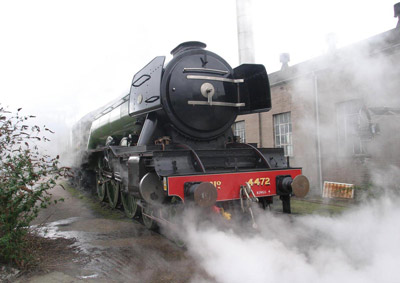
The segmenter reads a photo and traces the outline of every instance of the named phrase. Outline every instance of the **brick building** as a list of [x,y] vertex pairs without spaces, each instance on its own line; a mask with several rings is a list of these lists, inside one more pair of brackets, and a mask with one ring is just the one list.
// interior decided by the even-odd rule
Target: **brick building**
[[323,56],[289,67],[284,68],[280,71],[269,74],[272,97],[272,110],[266,113],[239,116],[232,129],[247,143],[256,143],[261,147],[283,147],[293,166],[301,166],[305,175],[309,177],[311,184],[311,192],[320,195],[323,181],[334,181],[363,185],[373,181],[375,168],[382,170],[391,165],[400,166],[400,130],[400,28],[396,28],[370,38],[345,48],[333,50]]

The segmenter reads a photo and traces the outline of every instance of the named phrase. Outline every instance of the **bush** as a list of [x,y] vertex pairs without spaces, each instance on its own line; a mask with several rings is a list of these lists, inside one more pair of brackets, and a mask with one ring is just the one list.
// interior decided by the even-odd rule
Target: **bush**
[[25,240],[31,221],[37,216],[40,209],[44,208],[52,202],[57,202],[57,200],[52,201],[48,191],[56,185],[56,180],[65,173],[64,169],[59,167],[58,156],[54,158],[40,153],[38,144],[49,141],[43,133],[53,133],[49,128],[29,125],[30,119],[35,116],[20,116],[20,109],[13,115],[0,105],[0,262],[15,264],[20,267],[26,265],[31,259],[27,252],[28,244]]

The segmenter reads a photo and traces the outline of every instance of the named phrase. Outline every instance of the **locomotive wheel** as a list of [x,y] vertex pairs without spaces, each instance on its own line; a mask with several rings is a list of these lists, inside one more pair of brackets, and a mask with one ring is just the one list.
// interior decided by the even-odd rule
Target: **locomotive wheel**
[[[174,199],[175,203],[170,205],[168,209],[168,218],[171,222],[176,224],[180,221],[180,217],[178,217],[183,215],[183,206],[181,202],[181,201]],[[185,247],[186,245],[185,241],[182,240],[177,234],[177,233],[172,231],[172,232],[169,238],[175,243],[175,245],[181,248]]]
[[143,222],[146,228],[147,228],[150,230],[155,230],[158,226],[155,220],[145,215],[145,214],[153,216],[155,213],[155,209],[149,205],[145,206],[142,206],[142,216]]
[[186,246],[186,242],[181,239],[182,238],[177,237],[176,236],[173,240],[177,247],[178,246],[180,248],[184,248]]
[[182,201],[174,197],[171,203],[168,207],[168,211],[167,209],[168,215],[168,220],[173,223],[176,223],[181,221],[180,217],[178,216],[182,216],[184,207]]
[[107,183],[104,183],[105,179],[102,177],[100,172],[99,171],[96,175],[96,185],[97,195],[100,201],[104,201],[105,200],[106,192],[106,187]]
[[135,217],[138,212],[138,207],[136,198],[129,194],[130,193],[121,192],[121,198],[124,210],[125,213],[128,218],[132,218]]
[[109,204],[112,208],[116,208],[118,204],[119,200],[120,189],[119,188],[120,186],[118,182],[114,180],[112,180],[108,182],[106,188],[107,188],[107,192]]

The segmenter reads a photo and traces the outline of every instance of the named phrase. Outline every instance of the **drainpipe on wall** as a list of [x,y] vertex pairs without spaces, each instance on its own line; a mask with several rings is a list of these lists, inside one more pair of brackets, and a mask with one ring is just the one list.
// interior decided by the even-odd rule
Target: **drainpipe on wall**
[[316,129],[317,141],[316,139],[317,147],[317,160],[318,180],[318,184],[322,194],[323,187],[322,180],[322,171],[321,150],[321,146],[320,125],[319,107],[318,86],[318,80],[317,76],[314,71],[312,74],[313,82],[313,88],[315,99],[315,106],[316,112],[315,110],[316,125]]

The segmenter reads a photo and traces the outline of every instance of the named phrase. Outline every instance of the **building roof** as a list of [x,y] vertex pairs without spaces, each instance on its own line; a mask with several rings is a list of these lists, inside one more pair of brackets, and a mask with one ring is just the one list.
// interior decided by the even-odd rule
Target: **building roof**
[[301,77],[323,70],[329,69],[335,66],[348,64],[364,56],[375,56],[384,53],[388,54],[400,52],[400,28],[396,28],[371,37],[349,46],[338,49],[334,51],[289,67],[285,69],[269,74],[270,85],[273,86]]

